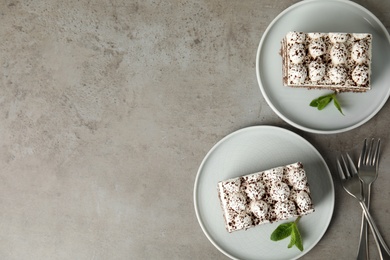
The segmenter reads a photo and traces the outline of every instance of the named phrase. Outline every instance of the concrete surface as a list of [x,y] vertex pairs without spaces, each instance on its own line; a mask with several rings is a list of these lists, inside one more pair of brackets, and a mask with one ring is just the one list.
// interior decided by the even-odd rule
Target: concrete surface
[[[52,0],[33,1],[0,0],[0,259],[228,259],[208,241],[201,229],[195,215],[193,203],[193,185],[198,168],[207,151],[224,136],[243,127],[268,124],[283,127],[298,133],[311,142],[323,155],[333,173],[335,169],[334,159],[338,151],[352,149],[367,136],[381,137],[384,141],[381,163],[383,175],[373,188],[373,212],[386,240],[390,242],[390,209],[388,201],[390,193],[389,103],[365,125],[349,132],[333,135],[317,135],[300,131],[283,122],[269,107],[260,93],[255,74],[255,56],[261,36],[270,22],[283,10],[298,1],[293,0],[233,1],[212,0],[178,1],[72,0],[68,1]],[[360,208],[336,183],[336,208],[330,227],[318,245],[302,259],[354,259],[358,238],[357,226],[360,222]],[[359,0],[360,4],[369,9],[390,29],[389,1]],[[372,243],[373,259],[377,256]]]

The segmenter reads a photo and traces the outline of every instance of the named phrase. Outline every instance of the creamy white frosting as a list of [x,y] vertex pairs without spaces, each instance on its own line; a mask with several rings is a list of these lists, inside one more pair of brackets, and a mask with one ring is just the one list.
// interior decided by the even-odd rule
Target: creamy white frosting
[[363,65],[357,65],[353,71],[352,74],[352,78],[356,83],[360,85],[364,84],[368,81],[369,77],[369,69],[367,66]]
[[239,215],[238,215],[234,218],[234,222],[237,229],[246,229],[253,225],[252,217],[248,214],[244,213]]
[[280,219],[286,219],[294,216],[297,214],[296,207],[293,201],[277,201],[279,202],[275,203],[275,207],[274,210],[277,218]]
[[309,76],[311,80],[315,82],[320,80],[325,76],[326,68],[325,64],[321,63],[317,61],[312,61],[309,65]]
[[369,46],[363,41],[361,40],[353,44],[352,49],[351,56],[357,63],[361,63],[365,62],[368,58],[369,52]]
[[310,197],[307,193],[308,192],[302,191],[300,191],[297,193],[296,202],[298,206],[298,207],[304,211],[310,208],[312,203]]
[[339,84],[343,82],[345,82],[347,75],[346,70],[344,67],[340,66],[338,66],[330,68],[328,73],[330,80],[334,83]]
[[288,200],[290,193],[290,189],[288,185],[286,183],[282,182],[275,182],[271,187],[271,189],[270,194],[272,199],[276,201],[284,201]]
[[305,41],[306,37],[306,35],[304,33],[300,32],[289,32],[288,34],[287,32],[286,38],[288,43],[303,43]]
[[246,207],[246,197],[241,193],[234,193],[230,196],[229,200],[229,204],[231,208],[235,211],[239,213],[240,212],[244,211]]
[[322,37],[323,35],[324,37],[324,33],[308,33],[307,35],[312,39],[318,39]]
[[314,58],[316,58],[326,53],[326,45],[324,41],[320,38],[313,41],[309,44],[309,51],[310,55]]
[[226,182],[223,184],[225,189],[230,192],[233,193],[238,192],[240,188],[241,184],[241,182],[240,178],[235,178],[237,179],[228,180],[230,181]]
[[343,64],[346,62],[347,56],[347,50],[344,44],[342,43],[335,43],[331,48],[330,54],[332,62],[336,65]]
[[261,199],[261,197],[265,194],[265,190],[264,185],[260,182],[256,182],[252,183],[249,183],[245,185],[245,189],[244,190],[248,197],[253,200],[256,199]]
[[329,38],[332,43],[343,43],[347,41],[348,37],[349,36],[345,33],[329,33]]
[[250,204],[250,210],[257,218],[262,219],[266,217],[268,212],[268,205],[265,201],[261,200],[255,200],[257,201],[252,201]]
[[301,63],[305,57],[305,49],[303,44],[299,43],[296,43],[292,45],[289,52],[289,55],[291,62],[296,63],[294,64]]
[[363,33],[353,33],[353,37],[356,39],[363,39],[369,36],[369,34]]
[[292,65],[289,69],[289,75],[288,79],[289,83],[296,84],[301,84],[305,81],[307,73],[306,69],[303,65],[299,64],[295,65]]
[[271,182],[277,182],[282,181],[283,177],[283,167],[277,167],[272,169],[264,171],[264,179]]
[[294,187],[295,189],[300,190],[304,189],[307,185],[307,178],[306,174],[304,170],[297,170],[293,171],[289,171],[286,177],[290,185]]

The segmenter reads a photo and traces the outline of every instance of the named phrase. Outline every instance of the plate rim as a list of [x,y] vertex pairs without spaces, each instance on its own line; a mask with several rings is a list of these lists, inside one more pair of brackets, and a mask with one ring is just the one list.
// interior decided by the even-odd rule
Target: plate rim
[[335,2],[356,8],[368,14],[377,24],[380,27],[381,31],[386,38],[390,47],[390,35],[388,31],[381,21],[370,11],[366,8],[359,4],[348,0],[329,0],[325,1],[319,0],[305,0],[289,6],[276,16],[267,27],[262,36],[259,44],[257,49],[256,58],[256,75],[259,87],[262,94],[267,103],[276,114],[283,120],[292,126],[307,132],[319,134],[333,134],[346,132],[354,129],[366,123],[379,113],[379,112],[383,107],[386,103],[390,96],[390,87],[384,98],[372,112],[370,115],[356,123],[345,127],[332,130],[327,130],[311,127],[305,126],[295,122],[280,112],[274,105],[266,94],[265,91],[260,74],[260,54],[262,50],[264,42],[266,39],[268,34],[276,23],[287,13],[300,6],[309,4],[312,2],[322,2],[328,4]]
[[201,219],[198,206],[197,191],[201,172],[208,159],[217,148],[229,139],[243,132],[259,130],[263,131],[267,129],[283,132],[284,134],[288,134],[295,137],[295,138],[309,146],[316,154],[319,158],[325,167],[328,176],[330,181],[329,194],[330,192],[331,210],[328,219],[326,219],[326,227],[318,238],[306,252],[298,254],[294,259],[298,259],[312,250],[318,243],[323,237],[328,229],[330,224],[333,217],[335,205],[335,188],[331,172],[328,165],[323,157],[317,149],[307,140],[298,134],[288,129],[276,126],[268,125],[256,125],[242,128],[232,132],[228,134],[221,139],[213,145],[211,149],[207,152],[201,163],[199,167],[195,178],[193,194],[194,207],[196,215],[198,222],[203,232],[209,241],[222,253],[226,256],[232,259],[239,260],[241,259],[232,255],[227,252],[213,240],[211,236],[204,225]]

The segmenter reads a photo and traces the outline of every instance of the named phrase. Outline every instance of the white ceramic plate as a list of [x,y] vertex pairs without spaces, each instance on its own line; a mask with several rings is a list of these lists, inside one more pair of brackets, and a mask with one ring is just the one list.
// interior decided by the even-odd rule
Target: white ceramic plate
[[[216,144],[208,153],[201,164],[195,181],[194,194],[195,211],[201,227],[206,235],[213,245],[226,255],[233,259],[259,260],[294,259],[298,258],[310,251],[322,237],[327,229],[333,213],[335,196],[332,178],[327,165],[317,150],[308,142],[297,134],[281,128],[269,126],[256,126],[242,129],[229,135]],[[217,185],[219,181],[293,163],[301,160],[306,170],[315,208],[315,212],[301,218],[299,226],[303,239],[304,251],[302,252],[295,248],[288,249],[289,238],[275,243],[269,239],[273,231],[281,222],[261,225],[247,230],[228,233],[225,228],[223,216],[218,197]]]
[[[308,132],[325,134],[338,133],[353,129],[365,123],[378,113],[386,102],[390,94],[390,36],[383,24],[370,12],[361,6],[351,1],[335,0],[305,0],[291,6],[277,16],[265,31],[259,44],[256,61],[256,72],[261,91],[267,102],[277,115],[293,126]],[[282,60],[280,55],[281,39],[290,31],[319,32],[342,32],[369,33],[373,34],[372,65],[372,89],[365,93],[345,93],[338,95],[345,116],[341,115],[335,107],[331,104],[321,111],[309,106],[311,100],[331,91],[327,90],[311,90],[290,88],[282,85]]]

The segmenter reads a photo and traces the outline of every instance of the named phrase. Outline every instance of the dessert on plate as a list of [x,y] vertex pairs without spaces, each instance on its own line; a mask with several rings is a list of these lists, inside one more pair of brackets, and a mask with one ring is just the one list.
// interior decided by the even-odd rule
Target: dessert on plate
[[367,33],[325,33],[317,32],[307,33],[294,31],[286,34],[282,41],[281,53],[283,65],[282,69],[283,79],[283,85],[293,87],[301,87],[311,89],[329,89],[338,92],[365,92],[371,88],[371,63],[372,35]]
[[227,231],[231,232],[250,228],[261,224],[270,223],[295,217],[306,215],[314,211],[312,200],[305,170],[301,162],[278,167],[263,171],[218,182],[218,194],[220,201]]

